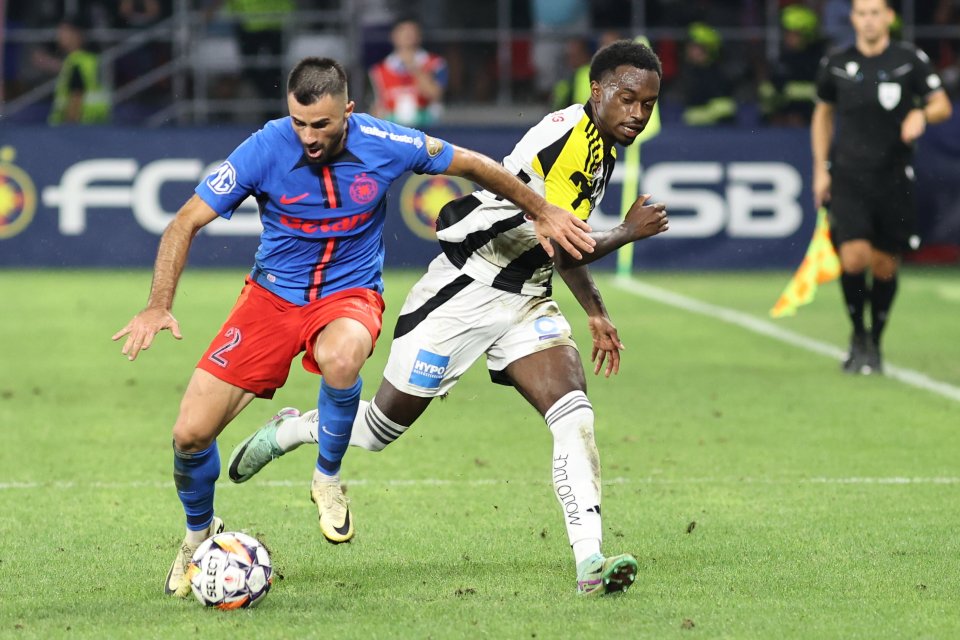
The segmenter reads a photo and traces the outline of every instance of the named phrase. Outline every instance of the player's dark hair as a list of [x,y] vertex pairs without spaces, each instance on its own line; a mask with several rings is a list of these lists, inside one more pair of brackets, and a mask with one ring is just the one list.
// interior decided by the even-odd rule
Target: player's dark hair
[[391,31],[395,29],[400,25],[406,23],[414,23],[418,28],[422,27],[420,21],[417,16],[411,13],[405,13],[398,16],[391,24]]
[[330,58],[307,57],[299,61],[290,72],[288,77],[287,88],[288,93],[292,93],[299,104],[310,105],[326,95],[347,97],[347,77],[344,69],[340,63]]
[[655,53],[646,45],[629,40],[623,39],[614,42],[596,52],[591,61],[589,77],[590,81],[599,81],[603,75],[614,70],[621,65],[627,65],[656,72],[658,76],[662,76],[661,62]]
[[68,25],[81,32],[82,33],[89,28],[89,20],[84,15],[76,13],[67,13],[60,19],[59,24]]

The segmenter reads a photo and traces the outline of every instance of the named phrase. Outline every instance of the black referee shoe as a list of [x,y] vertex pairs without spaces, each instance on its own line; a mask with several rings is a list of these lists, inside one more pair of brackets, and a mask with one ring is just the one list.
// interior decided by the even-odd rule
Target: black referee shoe
[[[865,334],[854,333],[851,339],[850,347],[847,355],[842,365],[842,371],[846,373],[855,374],[861,373],[865,374],[869,374],[871,370],[868,363],[868,355],[870,348],[870,338]],[[877,351],[877,356],[879,359],[879,351]]]
[[868,375],[883,375],[883,369],[882,358],[879,344],[870,339],[864,363],[861,368],[861,373]]

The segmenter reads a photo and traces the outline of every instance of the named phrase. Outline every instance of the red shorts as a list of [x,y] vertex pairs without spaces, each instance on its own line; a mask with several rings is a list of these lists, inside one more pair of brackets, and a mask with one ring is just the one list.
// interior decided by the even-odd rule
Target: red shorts
[[238,300],[226,321],[197,366],[224,381],[264,398],[270,398],[286,382],[292,360],[300,353],[306,352],[302,360],[303,368],[313,373],[321,373],[313,354],[313,346],[316,336],[327,325],[338,318],[353,318],[365,326],[375,344],[382,327],[383,299],[376,291],[359,288],[344,290],[301,306],[289,302],[255,283],[248,277]]

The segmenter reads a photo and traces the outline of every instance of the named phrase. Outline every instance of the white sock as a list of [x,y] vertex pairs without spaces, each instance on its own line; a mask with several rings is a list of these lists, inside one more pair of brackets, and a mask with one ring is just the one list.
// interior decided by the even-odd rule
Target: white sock
[[599,455],[594,441],[594,412],[588,399],[582,391],[574,391],[565,395],[546,412],[545,419],[554,437],[553,466],[553,480],[555,492],[562,509],[567,533],[577,564],[599,550],[602,534]]
[[373,401],[369,403],[362,403],[353,426],[349,445],[358,447],[374,452],[383,450],[386,446],[398,438],[407,430],[408,426],[401,425],[388,418]]
[[[404,433],[409,427],[396,423],[385,415],[374,402],[360,401],[356,417],[352,429],[349,445],[358,447],[371,451],[380,451]],[[276,436],[277,443],[286,454],[304,444],[317,443],[318,415],[317,411],[309,411],[297,418],[284,420],[277,429]]]
[[583,539],[572,544],[572,547],[575,558],[575,564],[578,566],[585,560],[595,554],[600,553],[600,539]]
[[[277,429],[276,438],[278,444],[285,454],[304,444],[317,443],[318,439],[317,433],[319,417],[317,411],[313,410],[304,413],[298,418],[284,420]],[[366,407],[367,402],[361,401],[358,410],[356,424]]]

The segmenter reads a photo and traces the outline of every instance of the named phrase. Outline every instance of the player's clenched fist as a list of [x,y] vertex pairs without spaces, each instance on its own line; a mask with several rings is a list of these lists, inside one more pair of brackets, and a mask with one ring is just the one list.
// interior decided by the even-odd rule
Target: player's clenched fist
[[647,204],[647,201],[651,198],[651,194],[643,194],[635,202],[626,214],[623,224],[630,232],[633,240],[640,240],[667,231],[669,221],[667,216],[665,204],[661,203]]

